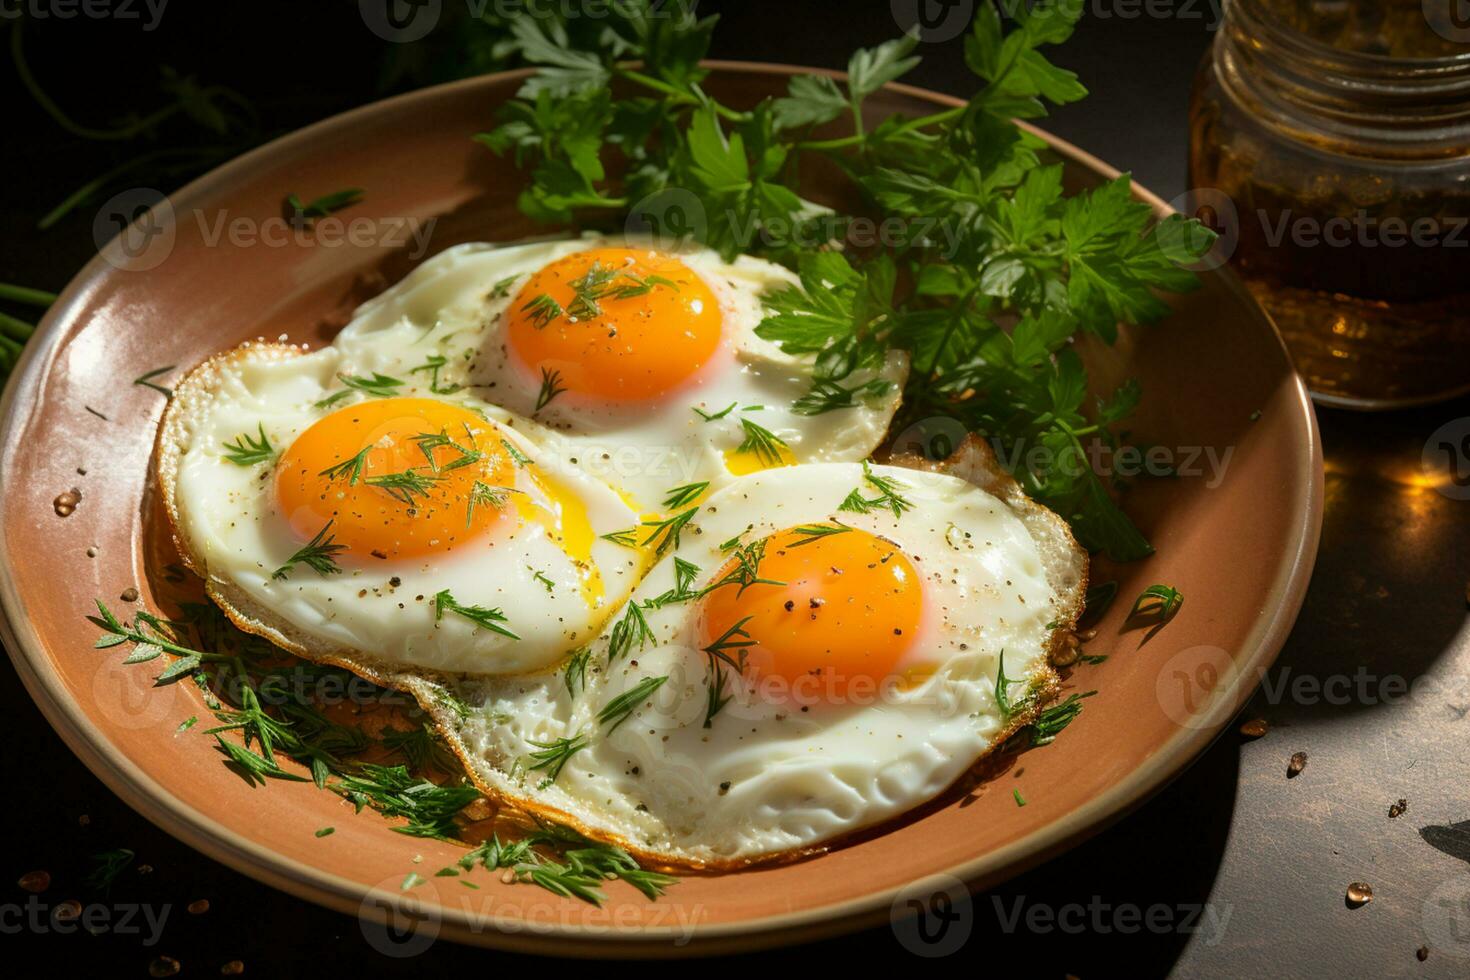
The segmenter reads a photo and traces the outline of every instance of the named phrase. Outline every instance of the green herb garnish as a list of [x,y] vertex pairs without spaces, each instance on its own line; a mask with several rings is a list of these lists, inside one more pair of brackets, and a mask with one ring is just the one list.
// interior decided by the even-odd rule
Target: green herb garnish
[[410,369],[411,375],[427,371],[430,375],[430,391],[435,394],[452,394],[460,390],[463,386],[459,384],[450,384],[440,385],[440,371],[449,363],[444,355],[429,355],[424,364]]
[[251,466],[258,463],[267,462],[274,458],[275,451],[263,429],[263,424],[258,424],[258,439],[254,439],[246,433],[241,434],[233,443],[225,443],[226,459],[240,466]]
[[995,697],[1001,716],[1002,723],[1008,721],[1018,706],[1011,701],[1009,695],[1009,685],[1020,682],[1006,678],[1004,664],[1004,650],[1001,649],[998,659],[998,670],[995,685]]
[[1168,585],[1155,584],[1144,589],[1131,608],[1129,617],[1153,618],[1160,627],[1172,620],[1182,605],[1184,598],[1180,591]]
[[[492,872],[507,870],[513,873],[517,881],[535,884],[555,894],[600,905],[607,900],[600,887],[607,880],[622,880],[636,888],[651,900],[656,900],[679,879],[662,873],[642,869],[634,858],[618,847],[588,839],[568,828],[543,823],[518,841],[503,843],[496,835],[461,858],[457,866],[467,873],[478,866]],[[541,851],[550,851],[562,860],[553,860]]]
[[602,539],[625,547],[636,548],[638,544],[637,540],[638,528],[634,527],[607,533],[599,536]]
[[698,498],[709,486],[709,481],[704,481],[680,486],[670,490],[663,504],[664,510],[671,510],[688,505]]
[[660,556],[671,547],[678,547],[681,535],[699,508],[693,507],[667,519],[641,522],[643,526],[654,529],[641,541],[642,546],[655,545],[655,553]]
[[831,524],[802,525],[793,529],[793,533],[800,535],[801,539],[792,543],[791,547],[801,547],[834,535],[845,533],[852,530],[852,528],[834,520]]
[[878,491],[875,497],[864,497],[861,490],[853,490],[838,507],[839,511],[862,513],[885,509],[891,511],[896,519],[906,511],[912,509],[912,503],[901,495],[900,490],[905,489],[899,481],[873,473],[870,462],[865,460],[863,464],[864,482]]
[[708,413],[697,407],[692,407],[692,411],[699,415],[706,422],[712,421],[724,418],[733,410],[737,407],[738,402],[733,402],[721,411],[714,413]]
[[741,418],[741,425],[746,436],[737,449],[738,452],[753,454],[764,466],[779,466],[783,461],[783,450],[790,451],[786,443],[768,430],[749,419]]
[[1087,590],[1085,595],[1083,617],[1090,621],[1094,621],[1102,617],[1113,602],[1119,590],[1118,582],[1110,581],[1091,585]]
[[519,635],[502,624],[508,622],[507,618],[500,609],[473,605],[465,605],[456,601],[449,590],[442,590],[433,597],[436,621],[441,620],[446,612],[451,612],[474,623],[477,627],[491,631],[513,639],[520,639]]
[[1090,691],[1083,694],[1072,693],[1067,699],[1040,712],[1030,726],[1031,739],[1030,746],[1035,747],[1048,744],[1078,716],[1083,709],[1082,700],[1098,692]]
[[286,199],[287,206],[298,221],[307,221],[326,216],[360,202],[364,193],[363,189],[351,188],[323,195],[304,203],[296,193],[289,193]]
[[355,455],[339,462],[321,471],[318,475],[327,477],[330,482],[346,477],[349,485],[354,487],[359,481],[363,472],[367,457],[373,447],[369,446],[363,448]]
[[335,561],[335,555],[348,550],[346,546],[335,542],[329,533],[333,521],[329,520],[307,545],[300,549],[271,575],[273,579],[282,580],[286,579],[296,564],[305,564],[323,576],[340,573],[341,569]]
[[522,468],[531,464],[532,460],[518,449],[510,442],[502,437],[501,443],[513,462],[518,468]]
[[[891,117],[871,125],[869,101],[884,84],[902,78],[921,61],[912,36],[853,53],[846,84],[818,75],[795,76],[783,97],[745,109],[717,102],[701,85],[714,18],[695,18],[686,5],[652,31],[642,4],[617,5],[599,32],[570,31],[559,21],[517,19],[506,48],[538,68],[480,141],[529,175],[519,206],[534,220],[551,223],[632,219],[675,241],[694,236],[726,257],[758,254],[795,268],[800,284],[770,292],[758,335],[812,361],[813,386],[795,405],[810,414],[842,408],[888,393],[880,374],[890,351],[904,351],[912,363],[895,432],[928,416],[946,416],[995,443],[1028,493],[1070,520],[1081,543],[1118,561],[1144,557],[1152,550],[1087,461],[1092,441],[1117,442],[1116,428],[1139,403],[1139,386],[1127,382],[1096,404],[1088,404],[1089,378],[1072,345],[1079,335],[1114,343],[1119,323],[1153,323],[1170,310],[1160,293],[1188,291],[1198,284],[1188,266],[1209,250],[1215,236],[1197,222],[1176,215],[1156,222],[1150,205],[1135,199],[1127,176],[1069,195],[1043,141],[1014,124],[1087,95],[1075,76],[1048,60],[1047,51],[1070,36],[1085,7],[1079,0],[1040,4],[978,4],[963,52],[977,89],[965,103],[913,118]],[[841,251],[848,215],[830,213],[800,197],[800,179],[814,165],[845,172],[864,217],[902,230],[885,248]],[[694,198],[706,220],[690,228],[672,227],[661,203],[674,191]],[[844,131],[818,139],[811,129],[831,123]]]
[[590,743],[587,736],[581,732],[573,736],[542,742],[527,739],[530,745],[535,746],[540,750],[529,754],[531,763],[526,768],[530,771],[542,771],[546,773],[541,789],[555,781],[564,767],[576,753],[588,747]]
[[364,484],[383,490],[396,500],[412,508],[418,498],[427,498],[439,479],[437,475],[423,473],[417,470],[411,469],[403,471],[365,477]]
[[149,388],[163,395],[167,398],[172,398],[174,392],[171,388],[158,384],[151,380],[175,369],[174,365],[154,369],[134,379],[132,384]]
[[586,677],[591,657],[591,649],[585,647],[571,653],[564,668],[564,679],[569,695],[576,697],[578,687],[586,690]]
[[521,311],[531,314],[531,321],[538,329],[547,326],[556,319],[566,315],[563,307],[550,296],[542,294],[533,298],[522,307]]
[[639,605],[630,601],[623,616],[614,624],[609,634],[608,649],[608,659],[610,663],[616,661],[636,648],[641,651],[646,643],[653,641],[655,637]]
[[632,688],[608,702],[597,714],[597,722],[611,726],[607,730],[609,734],[627,720],[638,706],[655,692],[668,680],[668,676],[645,678]]
[[135,854],[131,849],[118,848],[91,855],[94,867],[86,879],[87,886],[98,891],[107,891],[115,880],[134,862]]
[[376,372],[370,377],[337,374],[338,379],[347,387],[316,402],[314,407],[319,408],[330,407],[350,396],[353,391],[359,391],[371,397],[385,398],[396,396],[400,388],[405,384],[402,380],[386,376]]
[[541,386],[539,391],[535,408],[538,412],[542,409],[560,394],[568,390],[560,384],[561,376],[560,371],[541,368]]
[[[756,644],[744,627],[752,617],[746,616],[729,627],[715,640],[702,650],[710,657],[724,662],[742,674],[745,668],[746,649]],[[730,651],[735,651],[733,656]]]
[[737,565],[723,576],[706,587],[701,594],[706,594],[730,585],[737,585],[740,594],[753,585],[760,584],[780,586],[787,583],[760,577],[759,566],[765,555],[768,539],[762,538],[741,546],[736,538],[726,543],[730,547],[722,547],[722,551],[733,550]]

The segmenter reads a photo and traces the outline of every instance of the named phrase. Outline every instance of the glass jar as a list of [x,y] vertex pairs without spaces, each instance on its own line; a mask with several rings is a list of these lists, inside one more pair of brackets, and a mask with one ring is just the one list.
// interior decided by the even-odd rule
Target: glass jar
[[1344,407],[1383,408],[1430,402],[1470,390],[1470,22],[1452,18],[1462,0],[1226,0],[1223,25],[1201,67],[1191,98],[1190,186],[1201,217],[1222,233],[1220,248],[1281,329],[1297,366],[1320,403]]

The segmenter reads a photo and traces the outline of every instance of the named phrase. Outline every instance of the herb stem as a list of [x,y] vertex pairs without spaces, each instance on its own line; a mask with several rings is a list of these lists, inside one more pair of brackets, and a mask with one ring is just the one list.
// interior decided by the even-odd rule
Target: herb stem
[[181,110],[183,105],[174,105],[156,111],[129,125],[112,129],[96,129],[76,123],[43,91],[32,74],[24,56],[22,40],[24,21],[17,21],[11,32],[11,50],[14,67],[17,75],[31,96],[56,123],[71,134],[84,139],[99,141],[126,141],[149,131]]
[[10,300],[16,302],[43,307],[48,307],[57,300],[56,294],[37,289],[0,282],[0,299]]
[[35,328],[30,324],[0,311],[0,335],[23,343],[31,337]]
[[120,176],[144,165],[170,158],[180,158],[184,160],[195,158],[202,161],[222,155],[222,148],[208,147],[189,147],[156,150],[133,158],[109,170],[78,188],[39,220],[37,224],[38,230],[47,230],[82,203]]
[[[910,119],[899,125],[892,131],[895,135],[926,127],[941,125],[955,119],[965,111],[968,106],[957,106],[950,109],[926,116]],[[796,144],[798,150],[820,151],[844,149],[862,144],[866,138],[859,119],[857,123],[858,132],[849,136],[824,140],[804,141]]]
[[709,105],[720,117],[733,122],[749,121],[750,114],[732,109],[712,100],[702,100],[666,82],[630,68],[617,67],[613,70],[616,76],[661,93],[680,104],[687,105]]

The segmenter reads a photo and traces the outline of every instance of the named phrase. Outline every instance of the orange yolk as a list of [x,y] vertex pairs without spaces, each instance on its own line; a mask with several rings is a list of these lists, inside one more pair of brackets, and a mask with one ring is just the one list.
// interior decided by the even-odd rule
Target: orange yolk
[[541,379],[554,378],[558,388],[608,401],[632,402],[656,399],[686,384],[715,353],[721,334],[721,311],[709,287],[679,259],[646,249],[602,248],[571,254],[542,268],[530,278],[511,304],[508,327],[509,345],[523,364]]
[[505,489],[514,485],[514,465],[496,427],[468,410],[428,399],[392,398],[366,401],[337,410],[311,426],[297,438],[280,458],[275,486],[279,506],[296,535],[307,542],[330,521],[332,537],[358,562],[442,553],[493,530],[512,509],[504,505]]
[[[714,589],[704,598],[700,628],[704,646],[715,644],[738,624],[748,637],[731,634],[725,642],[745,643],[746,677],[755,680],[782,678],[795,695],[840,700],[859,692],[858,684],[873,694],[894,672],[916,637],[923,605],[918,575],[911,561],[892,543],[856,528],[819,536],[789,528],[770,537],[756,566],[757,578],[782,584],[727,584]],[[737,557],[722,568],[713,581],[718,582],[737,575],[742,565]],[[724,652],[737,661],[742,648],[730,647]],[[830,529],[836,524],[813,525]]]

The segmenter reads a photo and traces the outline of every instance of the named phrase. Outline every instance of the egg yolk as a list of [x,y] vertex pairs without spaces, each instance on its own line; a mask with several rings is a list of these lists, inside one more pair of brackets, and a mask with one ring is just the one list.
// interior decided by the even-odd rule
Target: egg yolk
[[511,303],[507,330],[510,348],[531,373],[542,378],[543,394],[558,389],[613,402],[639,402],[658,398],[686,384],[714,354],[719,344],[722,318],[718,303],[707,285],[679,259],[647,249],[601,248],[571,254],[544,267],[532,276]]
[[308,427],[283,454],[277,467],[275,487],[278,504],[296,536],[308,542],[329,523],[331,539],[345,547],[348,560],[391,559],[441,553],[488,533],[514,517],[506,500],[515,481],[514,463],[497,427],[466,409],[427,399],[393,398],[366,401],[337,410]]
[[844,701],[864,690],[873,695],[895,672],[916,637],[923,605],[919,577],[912,563],[895,545],[875,535],[832,522],[789,529],[741,550],[711,581],[718,584],[703,598],[700,628],[704,648],[724,646],[723,655],[737,662],[744,656],[746,677],[758,682],[779,677],[796,697]]

